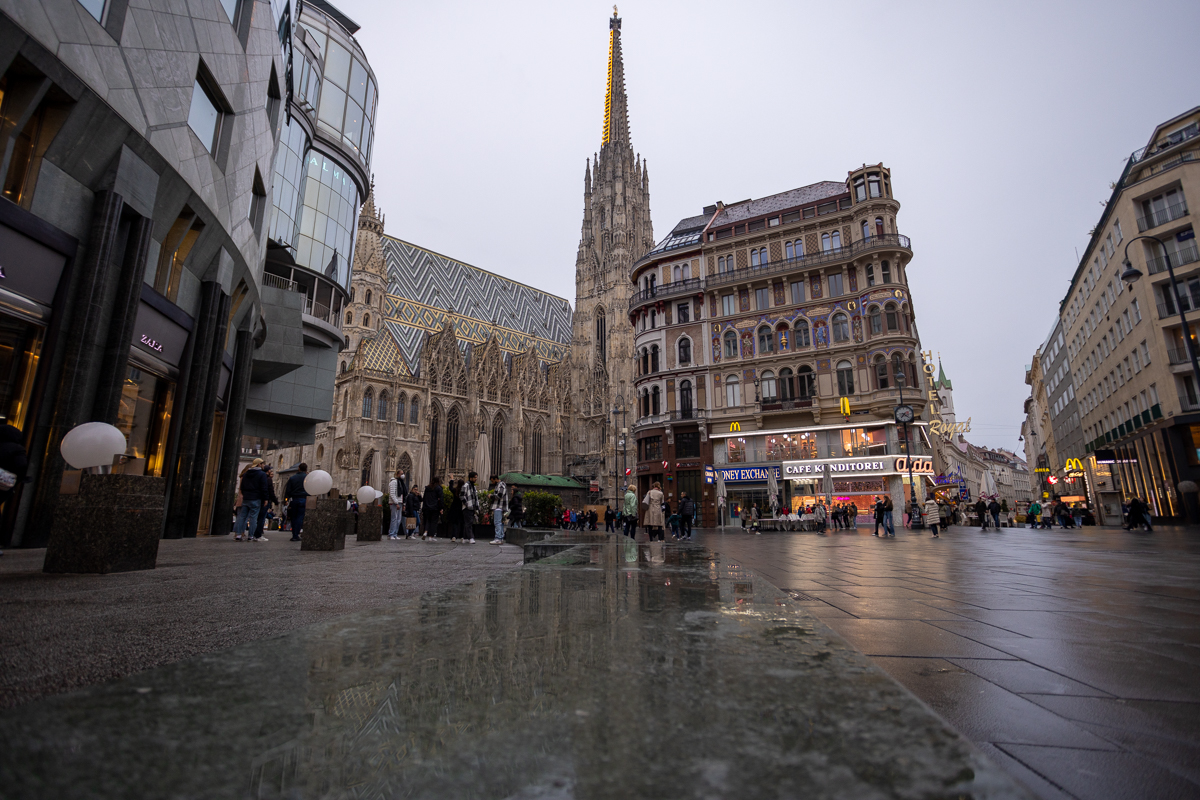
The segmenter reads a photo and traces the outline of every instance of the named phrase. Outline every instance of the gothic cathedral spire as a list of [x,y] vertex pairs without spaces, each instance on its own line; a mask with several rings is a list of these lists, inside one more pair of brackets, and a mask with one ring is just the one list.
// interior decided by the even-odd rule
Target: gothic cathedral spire
[[632,265],[654,247],[649,201],[648,172],[644,161],[632,151],[621,41],[621,19],[615,11],[609,21],[609,52],[601,149],[585,166],[584,209],[576,266],[576,293],[571,364],[576,430],[572,433],[569,451],[575,453],[574,466],[564,464],[565,471],[577,477],[600,481],[604,498],[616,498],[613,474],[616,437],[609,435],[612,408],[625,404],[633,408],[633,331],[626,314],[631,291],[630,273]]

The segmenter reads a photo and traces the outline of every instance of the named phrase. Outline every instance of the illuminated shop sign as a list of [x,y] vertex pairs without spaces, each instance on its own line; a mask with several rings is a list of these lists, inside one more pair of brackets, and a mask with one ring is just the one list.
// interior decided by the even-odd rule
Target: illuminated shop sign
[[768,478],[768,474],[773,474],[779,480],[782,476],[781,467],[773,467],[722,468],[719,471],[725,482],[749,482],[760,481],[765,482]]
[[146,334],[142,334],[140,338],[140,343],[157,352],[163,352],[163,345],[153,339]]
[[822,474],[827,471],[831,473],[876,473],[884,471],[886,467],[891,467],[889,461],[880,460],[876,461],[842,462],[838,463],[812,462],[785,462],[783,466],[784,474],[788,477],[801,477],[814,474]]

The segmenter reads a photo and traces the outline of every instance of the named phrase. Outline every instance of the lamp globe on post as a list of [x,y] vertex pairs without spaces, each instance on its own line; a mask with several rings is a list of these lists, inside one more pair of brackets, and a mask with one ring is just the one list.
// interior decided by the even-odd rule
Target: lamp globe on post
[[1123,262],[1124,269],[1118,279],[1126,283],[1131,289],[1133,283],[1142,277],[1143,273],[1134,267],[1127,257]]

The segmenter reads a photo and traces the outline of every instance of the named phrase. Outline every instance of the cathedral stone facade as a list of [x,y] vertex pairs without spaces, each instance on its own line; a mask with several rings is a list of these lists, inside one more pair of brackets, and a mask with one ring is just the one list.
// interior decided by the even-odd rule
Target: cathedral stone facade
[[574,314],[567,301],[386,235],[371,192],[360,213],[350,296],[341,321],[346,348],[338,365],[331,422],[318,430],[314,444],[277,449],[268,455],[281,474],[298,462],[330,472],[338,489],[347,494],[364,484],[384,489],[394,469],[404,470],[420,486],[435,474],[445,481],[478,469],[477,450],[481,432],[488,435],[488,473],[514,472],[575,477],[599,502],[612,502],[619,483],[614,456],[622,432],[614,429],[613,409],[627,405],[633,419],[633,333],[628,321],[631,265],[653,247],[647,167],[631,148],[620,39],[621,19],[610,18],[610,47],[602,145],[585,167],[583,224],[576,262],[576,300]]

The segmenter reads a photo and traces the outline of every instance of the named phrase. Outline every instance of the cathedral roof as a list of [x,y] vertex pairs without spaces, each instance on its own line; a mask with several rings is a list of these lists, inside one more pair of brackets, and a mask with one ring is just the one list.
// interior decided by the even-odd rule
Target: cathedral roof
[[355,368],[387,373],[406,375],[411,373],[396,341],[388,330],[385,328],[378,333],[361,341],[355,354],[354,364]]
[[726,207],[719,211],[713,221],[711,226],[718,226],[751,218],[774,212],[809,204],[830,197],[846,193],[846,184],[841,182],[824,181],[758,199],[743,201]]

